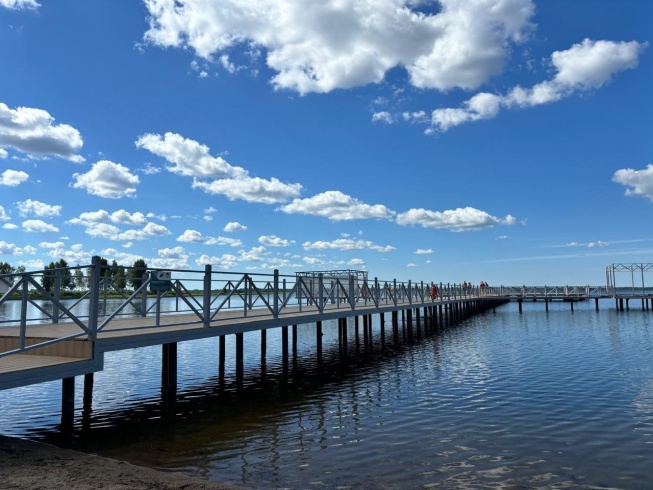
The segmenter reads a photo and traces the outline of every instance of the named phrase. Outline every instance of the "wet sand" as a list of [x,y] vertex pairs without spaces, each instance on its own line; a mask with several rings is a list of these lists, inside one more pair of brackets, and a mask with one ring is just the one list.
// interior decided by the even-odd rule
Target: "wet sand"
[[135,466],[124,462],[60,448],[46,444],[8,437],[0,436],[0,488],[24,490],[47,490],[51,489],[92,490],[98,489],[131,490],[159,489],[164,490],[235,490],[243,487],[213,483],[176,473],[163,472],[148,468]]

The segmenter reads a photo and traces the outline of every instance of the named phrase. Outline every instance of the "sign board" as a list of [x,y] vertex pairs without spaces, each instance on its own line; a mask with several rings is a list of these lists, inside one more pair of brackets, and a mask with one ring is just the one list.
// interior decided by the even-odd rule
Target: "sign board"
[[171,271],[151,271],[152,278],[149,284],[150,292],[166,292],[172,290]]

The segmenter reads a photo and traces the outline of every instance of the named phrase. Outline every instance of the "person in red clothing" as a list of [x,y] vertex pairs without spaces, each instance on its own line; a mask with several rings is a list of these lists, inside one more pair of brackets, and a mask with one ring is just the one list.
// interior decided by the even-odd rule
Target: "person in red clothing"
[[433,300],[435,300],[437,298],[438,290],[436,285],[432,281],[431,290],[431,295]]

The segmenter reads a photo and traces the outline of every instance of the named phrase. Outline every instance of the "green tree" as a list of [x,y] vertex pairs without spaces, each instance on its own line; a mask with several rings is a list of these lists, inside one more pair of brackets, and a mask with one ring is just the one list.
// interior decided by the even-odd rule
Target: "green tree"
[[61,281],[60,286],[62,290],[70,290],[72,291],[75,287],[75,281],[72,274],[67,262],[62,258],[55,263],[55,268],[60,269]]
[[123,266],[117,266],[115,270],[114,279],[114,286],[118,289],[123,291],[126,287],[127,283],[127,279],[125,269]]
[[88,282],[86,277],[85,277],[81,268],[79,268],[79,264],[77,264],[77,268],[78,267],[75,271],[74,276],[75,288],[78,289],[82,290],[88,288]]
[[135,290],[141,287],[143,280],[143,275],[147,269],[147,264],[143,259],[139,259],[134,262],[133,267],[128,270],[127,274],[129,282],[134,290]]
[[42,285],[45,290],[51,293],[54,287],[55,275],[54,269],[56,268],[56,264],[52,261],[50,264],[44,267],[44,271],[41,280]]
[[65,259],[61,258],[58,262],[52,262],[44,268],[44,271],[41,280],[42,285],[44,289],[49,292],[52,292],[54,288],[57,275],[60,275],[60,290],[73,290],[75,287],[75,281]]
[[11,266],[8,262],[0,262],[0,274],[17,274],[24,273],[25,271],[25,267],[21,265],[22,266],[15,267]]

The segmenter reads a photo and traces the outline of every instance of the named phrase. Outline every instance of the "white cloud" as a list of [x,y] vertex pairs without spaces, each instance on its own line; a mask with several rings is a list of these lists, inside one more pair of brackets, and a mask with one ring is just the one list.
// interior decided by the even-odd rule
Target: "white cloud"
[[644,196],[653,202],[653,164],[649,164],[645,169],[639,170],[629,169],[631,168],[617,170],[614,174],[612,178],[613,181],[627,187],[625,194],[627,196]]
[[36,254],[37,249],[29,245],[21,248],[12,243],[8,243],[4,241],[0,241],[0,255],[14,255],[19,256],[27,254],[32,255]]
[[456,0],[441,0],[439,13],[424,13],[416,10],[420,3],[404,0],[350,1],[328,0],[308,3],[289,0],[225,0],[217,3],[207,0],[145,0],[150,14],[150,28],[145,35],[145,41],[163,47],[191,48],[199,57],[219,63],[230,73],[238,70],[225,56],[237,46],[248,45],[266,50],[265,62],[276,74],[271,81],[275,88],[289,89],[300,93],[323,92],[381,82],[388,71],[396,67],[406,68],[413,86],[445,90],[455,87],[473,89],[501,71],[512,44],[522,41],[530,27],[529,21],[535,11],[532,0],[479,0],[463,2]]
[[243,231],[247,230],[247,226],[245,226],[237,222],[229,222],[226,226],[225,224],[224,231],[227,232],[236,232]]
[[516,224],[516,219],[509,214],[503,219],[492,216],[485,212],[471,207],[453,209],[441,212],[437,211],[432,211],[421,208],[417,209],[412,209],[397,216],[396,221],[399,225],[406,226],[420,225],[425,228],[446,229],[457,232],[462,231],[478,230],[485,228],[501,225],[512,225]]
[[8,152],[2,148],[0,146],[0,159],[4,159],[8,158]]
[[58,228],[41,220],[27,220],[22,223],[22,227],[25,231],[30,232],[58,232],[59,230]]
[[230,166],[222,157],[214,157],[209,154],[209,147],[175,133],[168,132],[163,136],[156,134],[145,134],[136,141],[137,148],[143,148],[167,160],[172,165],[167,168],[170,172],[185,176],[208,178],[228,178],[246,176],[247,172],[243,168]]
[[8,169],[0,175],[0,185],[10,186],[15,187],[28,180],[29,176],[26,172]]
[[238,259],[236,256],[229,254],[223,254],[221,257],[211,256],[203,254],[197,259],[195,261],[196,264],[201,266],[206,265],[212,265],[214,269],[219,270],[226,270],[233,269],[238,263]]
[[554,102],[577,93],[599,88],[610,81],[618,72],[635,68],[638,64],[639,55],[646,49],[648,43],[628,42],[616,42],[603,40],[595,41],[586,38],[580,44],[575,44],[568,50],[554,52],[551,57],[551,64],[556,70],[555,76],[530,88],[514,87],[505,95],[478,93],[463,103],[462,107],[437,109],[432,112],[431,119],[432,131],[444,131],[464,123],[495,118],[502,108],[525,108]]
[[17,9],[15,10],[24,9],[37,9],[41,5],[35,0],[0,0],[0,6],[10,9]]
[[370,241],[347,239],[342,238],[331,241],[304,242],[302,245],[305,250],[339,250],[343,251],[364,250],[371,250],[381,252],[389,252],[397,249],[391,245],[383,246],[377,245]]
[[302,188],[301,184],[289,184],[283,183],[275,178],[267,180],[256,177],[242,177],[233,179],[223,179],[206,182],[194,179],[192,187],[201,189],[207,193],[224,195],[231,200],[244,200],[248,202],[254,202],[268,204],[274,204],[288,201],[290,199],[299,196]]
[[222,237],[216,237],[204,236],[200,231],[187,229],[184,233],[177,238],[177,241],[191,243],[202,243],[208,245],[228,245],[234,247],[238,247],[242,246],[242,242],[240,240]]
[[434,250],[430,249],[417,249],[414,253],[419,255],[424,254],[432,254]]
[[6,221],[10,220],[9,216],[7,215],[5,210],[3,206],[0,206],[0,221]]
[[25,217],[29,215],[33,215],[41,217],[54,216],[59,216],[62,208],[62,205],[51,205],[38,201],[30,199],[24,201],[20,201],[16,203],[20,216]]
[[83,141],[78,130],[67,124],[53,125],[54,119],[48,112],[40,109],[23,107],[11,109],[5,104],[0,102],[0,146],[13,148],[28,155],[39,156],[56,155],[75,162],[81,162],[85,160],[77,153],[83,145]]
[[201,232],[194,230],[186,229],[184,233],[177,238],[177,241],[191,243],[201,243],[204,241],[204,237]]
[[391,124],[394,123],[394,119],[391,113],[387,111],[383,111],[379,112],[376,112],[372,114],[372,121],[375,122],[382,122],[387,124]]
[[122,165],[106,160],[101,160],[94,164],[89,172],[82,174],[74,173],[73,177],[76,181],[71,185],[75,188],[80,188],[85,189],[90,194],[105,198],[116,199],[126,197],[135,197],[136,190],[135,186],[140,182],[138,176],[131,174],[128,168]]
[[19,228],[18,225],[11,223],[4,223],[2,227],[3,229],[14,230]]
[[139,212],[130,213],[123,209],[121,209],[112,213],[109,217],[110,221],[114,223],[133,225],[144,225],[147,223],[147,219],[143,213]]
[[396,213],[383,205],[369,205],[361,202],[354,198],[339,191],[328,191],[309,198],[303,199],[295,199],[290,203],[279,208],[282,211],[288,214],[302,214],[322,216],[334,221],[361,219],[391,219]]
[[260,236],[258,240],[261,244],[265,246],[276,247],[286,247],[296,242],[292,240],[283,239],[275,235],[270,235],[268,236]]

